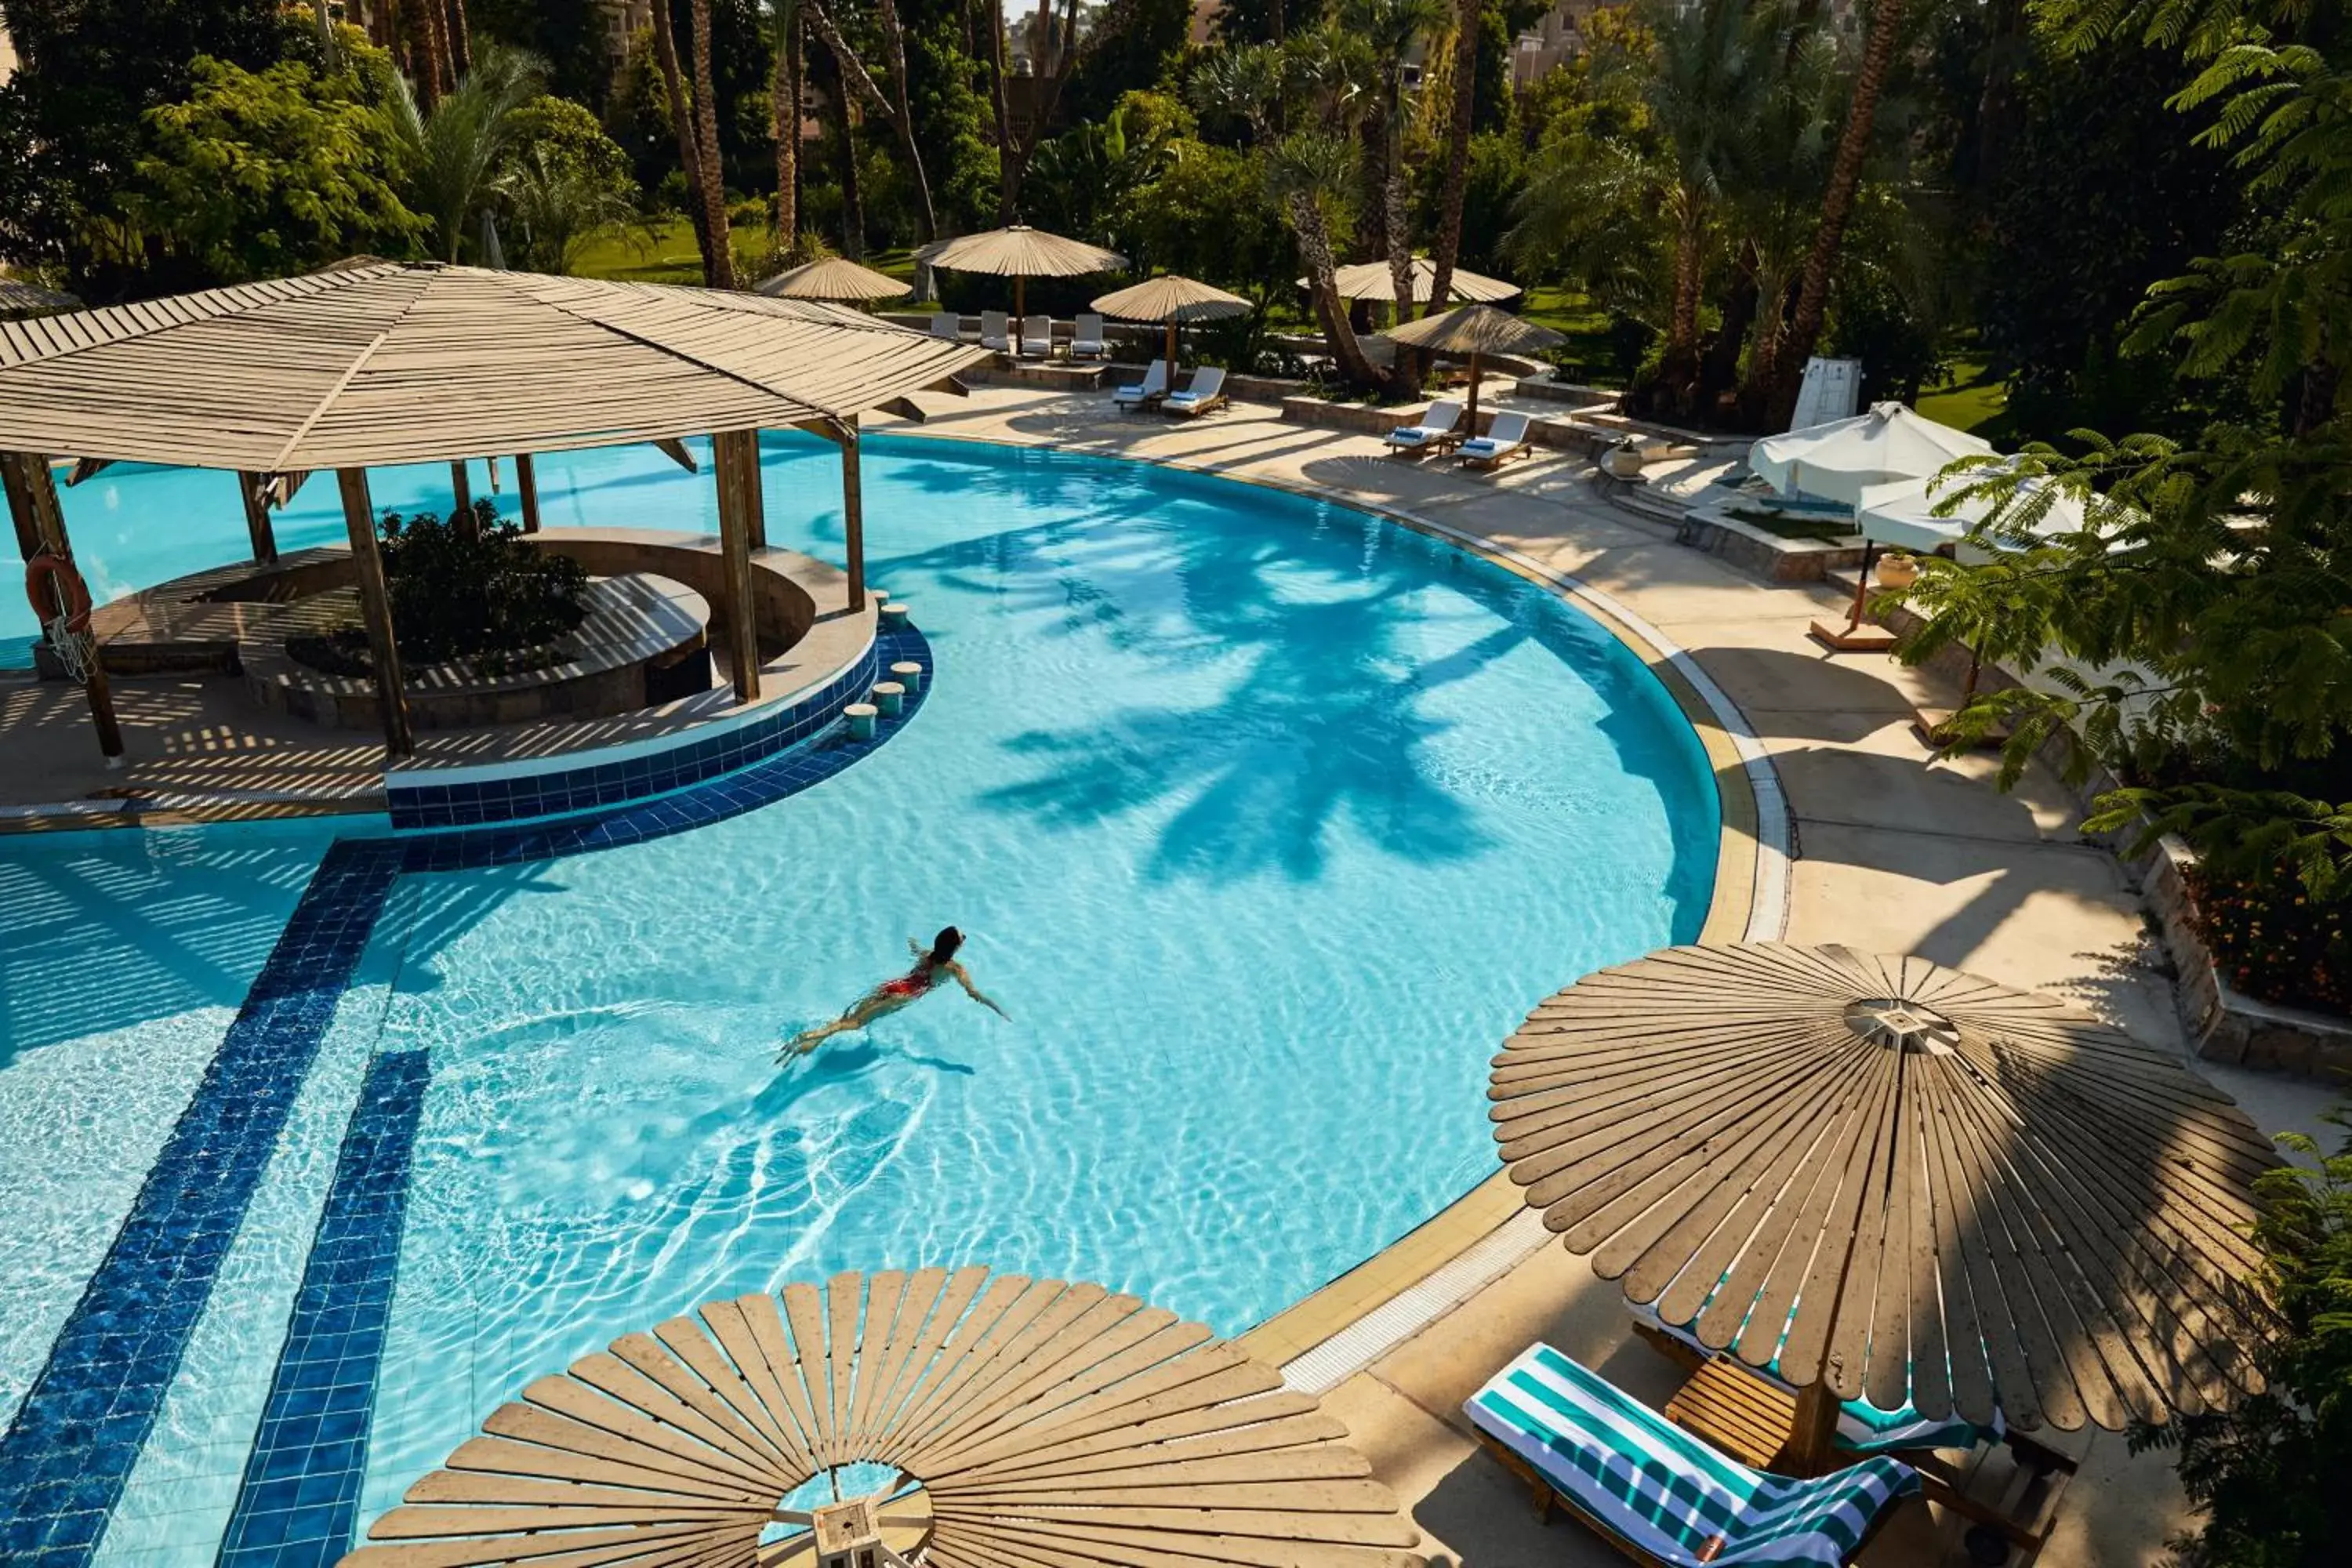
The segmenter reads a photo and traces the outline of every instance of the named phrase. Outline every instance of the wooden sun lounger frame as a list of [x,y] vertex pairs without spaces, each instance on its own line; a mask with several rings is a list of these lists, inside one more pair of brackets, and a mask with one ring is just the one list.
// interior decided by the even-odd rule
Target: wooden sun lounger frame
[[[1934,1448],[1896,1450],[1891,1456],[1918,1471],[1927,1500],[1990,1531],[2023,1553],[2027,1563],[2042,1548],[2055,1524],[2058,1504],[2080,1461],[2028,1436],[2012,1430],[2004,1433],[2000,1441],[2018,1460],[2017,1473],[2000,1498],[1990,1502],[1967,1494],[1967,1465],[1955,1465]],[[1652,1323],[1637,1320],[1631,1324],[1636,1335],[1688,1373],[1696,1373],[1710,1359],[1684,1341]],[[2055,1476],[2058,1479],[2033,1496],[2038,1485]]]

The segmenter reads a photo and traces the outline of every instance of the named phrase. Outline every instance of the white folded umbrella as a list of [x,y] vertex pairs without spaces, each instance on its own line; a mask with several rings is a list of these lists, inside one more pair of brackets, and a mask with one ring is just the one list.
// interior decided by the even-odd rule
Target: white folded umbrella
[[1957,458],[1990,454],[1994,448],[1980,438],[1929,420],[1897,402],[1875,404],[1866,414],[1758,440],[1750,449],[1748,467],[1784,495],[1805,494],[1857,505],[1864,487],[1931,478]]
[[[1947,545],[1959,545],[1959,559],[1974,562],[1990,558],[1989,554],[1961,542],[1969,529],[1991,515],[1995,504],[1990,498],[1971,497],[1957,501],[1948,515],[1937,515],[1944,501],[1988,475],[1979,473],[1942,479],[1911,479],[1865,486],[1861,489],[1856,508],[1857,529],[1871,542],[1931,553]],[[2060,493],[2034,526],[2034,532],[2044,536],[2078,531],[2086,525],[2082,502],[2074,496]],[[2029,491],[2042,482],[2030,479],[2024,483]]]

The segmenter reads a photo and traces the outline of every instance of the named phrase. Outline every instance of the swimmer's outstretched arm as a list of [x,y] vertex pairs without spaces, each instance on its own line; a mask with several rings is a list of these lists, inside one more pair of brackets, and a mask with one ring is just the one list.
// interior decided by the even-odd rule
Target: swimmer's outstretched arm
[[987,1007],[1010,1023],[1012,1017],[999,1004],[981,992],[971,980],[968,973],[961,963],[950,962],[946,967],[971,999]]

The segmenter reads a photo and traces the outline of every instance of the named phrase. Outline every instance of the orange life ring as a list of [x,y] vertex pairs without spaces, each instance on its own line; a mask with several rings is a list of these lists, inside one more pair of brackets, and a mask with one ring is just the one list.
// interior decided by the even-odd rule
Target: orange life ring
[[87,584],[70,559],[44,549],[26,563],[27,597],[37,619],[45,627],[62,612],[68,632],[80,633],[89,630],[92,602]]

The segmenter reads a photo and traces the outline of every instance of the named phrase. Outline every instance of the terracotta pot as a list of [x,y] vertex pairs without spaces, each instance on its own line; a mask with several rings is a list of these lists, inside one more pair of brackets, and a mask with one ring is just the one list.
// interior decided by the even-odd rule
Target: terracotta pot
[[1881,558],[1876,564],[1876,581],[1881,588],[1895,591],[1906,589],[1916,583],[1920,573],[1916,561],[1907,554],[1891,553]]

